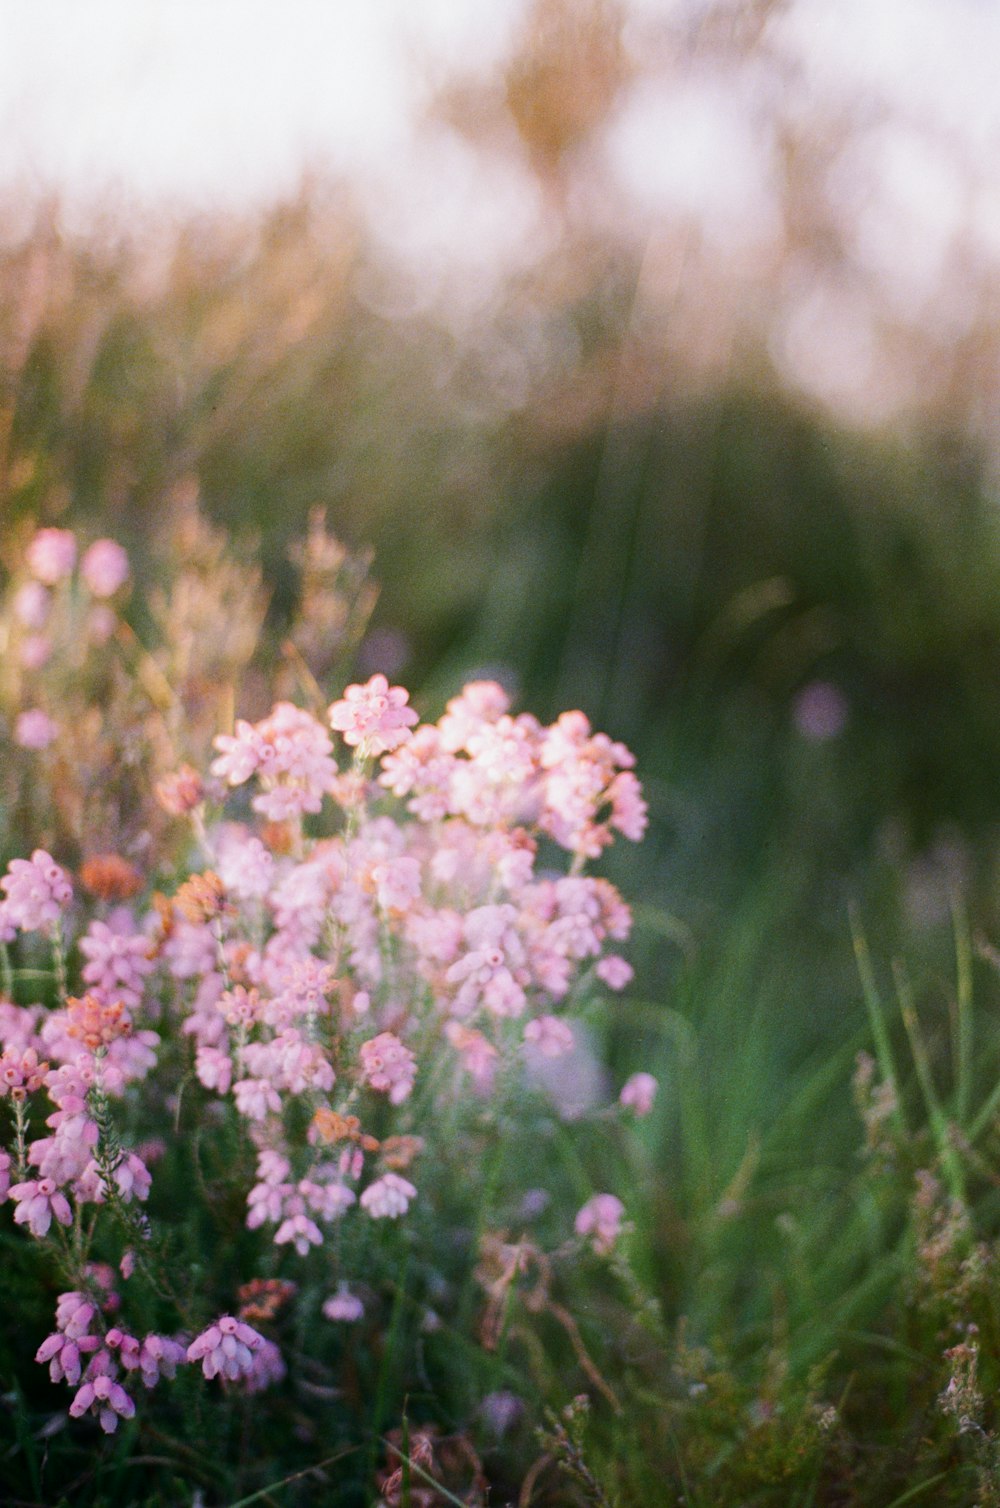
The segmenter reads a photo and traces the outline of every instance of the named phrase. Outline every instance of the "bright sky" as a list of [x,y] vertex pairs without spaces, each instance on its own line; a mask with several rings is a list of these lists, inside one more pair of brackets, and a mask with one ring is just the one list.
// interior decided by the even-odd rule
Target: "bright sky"
[[[293,184],[304,161],[325,161],[378,177],[413,153],[412,121],[429,68],[440,77],[452,69],[473,70],[502,56],[528,0],[98,0],[0,0],[0,179],[89,190],[117,179],[142,195],[244,203]],[[1000,41],[1000,6],[987,0],[796,0],[777,28],[789,51],[805,62],[798,84],[804,100],[859,88],[873,101],[882,95],[917,123],[942,125],[980,152],[994,151],[1000,139],[1000,94],[994,82]],[[612,136],[611,155],[640,196],[655,203],[704,195],[716,206],[732,184],[735,212],[744,211],[749,157],[739,103],[717,89],[699,98],[693,88],[674,100],[650,81],[639,93]],[[699,7],[701,0],[630,0],[636,29]],[[735,149],[738,157],[729,173],[719,171]]]
[[[533,256],[545,228],[536,185],[514,158],[482,157],[442,128],[418,124],[429,81],[485,69],[505,54],[529,0],[88,0],[0,0],[0,190],[12,184],[30,196],[54,188],[81,203],[118,185],[133,199],[199,206],[254,204],[295,186],[305,166],[346,169],[360,188],[377,230],[423,271],[456,258],[477,270]],[[1000,47],[1000,7],[995,0],[795,0],[770,28],[767,39],[788,65],[765,81],[745,69],[738,88],[693,66],[684,85],[647,75],[624,103],[604,141],[604,163],[643,215],[694,216],[710,240],[765,247],[775,232],[771,165],[754,123],[776,81],[805,115],[838,100],[859,99],[870,120],[830,182],[856,232],[858,257],[886,282],[887,296],[914,304],[931,300],[943,319],[954,317],[934,299],[939,270],[956,231],[968,229],[1000,264],[1000,187],[993,168],[1000,152],[1000,92],[994,82]],[[701,8],[708,0],[629,0],[631,41],[640,64],[649,27]],[[803,330],[834,316],[805,312]],[[962,174],[977,163],[980,182],[972,190]]]

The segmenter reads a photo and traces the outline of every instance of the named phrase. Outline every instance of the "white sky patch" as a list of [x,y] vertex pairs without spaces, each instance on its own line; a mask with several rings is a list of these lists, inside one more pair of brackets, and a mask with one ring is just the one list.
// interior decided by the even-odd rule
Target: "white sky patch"
[[421,64],[482,66],[503,52],[518,5],[497,0],[474,21],[471,11],[444,0],[374,0],[350,5],[344,0],[141,0],[38,0],[32,5],[0,0],[0,177],[87,194],[122,183],[128,194],[240,205],[272,196],[293,185],[305,164],[323,164],[360,173],[391,161],[405,149],[421,85]]
[[709,236],[719,241],[765,239],[775,230],[772,189],[765,150],[742,103],[716,79],[690,79],[680,88],[668,88],[653,78],[636,87],[608,136],[608,153],[617,175],[645,211],[699,221]]

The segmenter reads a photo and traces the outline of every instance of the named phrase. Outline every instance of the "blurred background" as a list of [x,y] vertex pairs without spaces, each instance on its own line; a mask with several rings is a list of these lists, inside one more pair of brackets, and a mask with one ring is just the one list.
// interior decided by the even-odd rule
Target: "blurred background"
[[1000,13],[982,0],[841,0],[493,0],[373,0],[367,5],[215,3],[0,3],[0,549],[13,561],[35,521],[115,534],[132,550],[140,583],[155,585],[159,542],[191,499],[265,563],[271,635],[280,639],[295,572],[288,550],[317,504],[351,548],[372,551],[382,595],[355,670],[398,677],[432,715],[470,674],[498,675],[542,718],[574,705],[636,750],[655,819],[643,852],[619,857],[628,894],[644,893],[638,945],[648,991],[662,999],[682,959],[710,961],[724,927],[748,960],[718,1037],[723,1052],[740,1009],[788,1070],[825,1041],[859,993],[846,922],[853,901],[882,947],[933,945],[961,892],[987,932],[993,920],[1000,735],[1000,519],[997,512],[1000,213],[1000,98],[994,84]]

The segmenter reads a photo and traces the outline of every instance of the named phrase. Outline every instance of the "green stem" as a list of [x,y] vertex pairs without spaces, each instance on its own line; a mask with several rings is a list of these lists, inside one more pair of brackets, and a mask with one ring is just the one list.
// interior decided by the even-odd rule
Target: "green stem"
[[61,918],[57,918],[53,925],[52,932],[52,945],[59,1004],[62,1008],[66,1008],[67,996],[67,976],[65,946]]
[[0,943],[0,990],[6,999],[13,1001],[13,993],[14,989],[13,978],[9,949],[6,943]]

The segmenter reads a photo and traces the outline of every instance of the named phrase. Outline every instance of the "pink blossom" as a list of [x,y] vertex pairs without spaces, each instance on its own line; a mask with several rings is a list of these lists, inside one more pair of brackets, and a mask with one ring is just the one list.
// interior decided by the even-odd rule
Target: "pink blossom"
[[460,695],[450,700],[438,725],[443,749],[455,752],[466,748],[469,737],[487,724],[495,723],[508,710],[510,699],[504,688],[494,681],[474,681],[466,684]]
[[464,1069],[472,1078],[477,1091],[481,1094],[489,1094],[493,1087],[499,1055],[497,1050],[482,1033],[452,1020],[446,1024],[444,1029],[446,1038],[459,1054]]
[[26,932],[46,927],[58,919],[62,908],[69,904],[72,897],[72,890],[68,875],[45,850],[36,849],[29,860],[15,859],[10,862],[7,872],[0,881],[0,886],[7,894],[6,912],[9,920]]
[[253,798],[253,808],[270,820],[278,821],[305,813],[317,813],[336,773],[336,768],[330,756],[331,742],[323,727],[308,713],[288,702],[279,702],[265,719],[254,725],[242,720],[237,721],[234,735],[220,735],[213,741],[220,753],[211,766],[212,773],[225,779],[231,785],[241,785],[256,773],[264,788]]
[[630,964],[624,959],[617,955],[608,955],[597,963],[595,970],[596,974],[609,988],[617,991],[626,987],[632,979],[634,972]]
[[27,636],[22,642],[20,649],[20,657],[21,663],[26,670],[32,671],[41,669],[48,661],[52,652],[52,641],[47,635],[39,633]]
[[406,705],[410,694],[402,687],[389,687],[386,677],[380,673],[371,677],[368,683],[348,685],[342,699],[332,704],[328,710],[329,721],[333,729],[341,733],[346,744],[362,747],[365,754],[373,756],[396,748],[410,737],[410,729],[418,720],[417,712]]
[[278,1383],[285,1377],[287,1370],[279,1348],[273,1341],[262,1337],[262,1344],[253,1354],[251,1369],[243,1377],[243,1386],[247,1393],[254,1394]]
[[81,562],[81,573],[88,588],[95,597],[104,598],[112,596],[127,579],[129,574],[129,563],[127,554],[120,544],[110,539],[99,539],[86,550]]
[[21,624],[29,630],[38,631],[44,628],[48,618],[51,605],[50,595],[40,581],[32,580],[24,583],[15,594],[12,604],[13,613]]
[[6,1199],[10,1188],[11,1168],[11,1161],[10,1154],[0,1149],[0,1203]]
[[116,1430],[119,1418],[133,1418],[136,1406],[125,1390],[108,1375],[100,1373],[90,1381],[85,1382],[79,1389],[69,1407],[70,1417],[79,1418],[90,1409],[96,1412],[102,1429],[109,1434]]
[[14,1216],[15,1224],[27,1224],[32,1234],[42,1238],[47,1234],[54,1216],[58,1223],[67,1226],[73,1222],[69,1202],[51,1178],[43,1178],[39,1180],[30,1180],[10,1186],[9,1195],[17,1204]]
[[84,1293],[77,1291],[70,1291],[61,1294],[57,1300],[56,1317],[57,1328],[75,1341],[88,1332],[97,1312],[95,1304]]
[[93,605],[87,614],[84,625],[86,636],[89,642],[98,647],[105,645],[113,634],[117,621],[114,610],[104,604],[98,603]]
[[28,547],[26,559],[29,570],[36,580],[49,587],[71,574],[75,562],[77,549],[75,537],[71,531],[54,528],[44,528],[37,531]]
[[446,982],[458,986],[453,1005],[455,1015],[468,1016],[481,1007],[499,1017],[516,1017],[523,1013],[527,998],[523,986],[527,981],[525,948],[516,928],[518,914],[514,905],[499,905],[475,908],[465,917],[464,932],[468,950],[446,972]]
[[388,1218],[395,1219],[406,1213],[410,1201],[416,1196],[417,1190],[409,1181],[394,1173],[387,1173],[371,1184],[361,1195],[360,1205],[372,1219]]
[[253,1367],[253,1355],[264,1343],[264,1337],[246,1324],[226,1315],[207,1327],[187,1348],[187,1360],[191,1362],[201,1361],[204,1375],[208,1380],[220,1374],[227,1381],[235,1381],[251,1372]]
[[602,1193],[594,1196],[580,1209],[575,1220],[575,1232],[581,1236],[590,1236],[595,1252],[603,1256],[611,1252],[620,1232],[625,1207],[615,1195]]
[[624,1107],[632,1109],[637,1117],[648,1115],[651,1111],[659,1087],[657,1079],[649,1073],[639,1072],[631,1076],[624,1085],[619,1096],[619,1102]]
[[299,1256],[305,1256],[308,1252],[310,1245],[322,1246],[323,1236],[316,1224],[303,1213],[297,1213],[286,1218],[276,1231],[274,1237],[275,1244],[293,1243]]
[[215,854],[216,868],[228,894],[239,900],[261,899],[267,894],[274,877],[274,858],[259,839],[234,824],[224,828],[215,838]]
[[[57,1383],[64,1380],[73,1387],[79,1383],[82,1371],[83,1355],[78,1339],[73,1338],[62,1332],[57,1332],[48,1336],[38,1349],[35,1356],[36,1363],[49,1364],[49,1375],[52,1382]],[[99,1343],[97,1337],[90,1337],[94,1350]]]
[[567,1023],[554,1016],[548,1015],[528,1021],[524,1031],[524,1040],[546,1058],[558,1058],[573,1050],[574,1043],[573,1032]]
[[22,1050],[10,1045],[0,1056],[0,1097],[11,1091],[23,1091],[30,1094],[42,1087],[48,1067],[47,1062],[40,1063],[37,1050],[33,1047]]
[[242,1079],[235,1084],[233,1091],[239,1112],[250,1120],[263,1121],[269,1113],[279,1114],[281,1110],[281,1100],[273,1085],[265,1079],[251,1079]]
[[421,868],[418,860],[405,856],[390,859],[375,865],[372,871],[372,878],[375,884],[378,903],[383,910],[402,912],[408,911],[421,892]]
[[177,1366],[187,1359],[185,1345],[169,1337],[152,1333],[145,1337],[136,1355],[127,1360],[122,1356],[122,1362],[129,1370],[137,1366],[146,1389],[155,1386],[161,1375],[171,1380],[175,1375]]
[[388,1093],[390,1102],[395,1105],[402,1103],[411,1093],[416,1073],[416,1061],[413,1053],[392,1033],[384,1032],[360,1046],[360,1056],[364,1080],[375,1090]]
[[58,735],[58,726],[42,709],[30,709],[21,713],[16,720],[14,734],[15,742],[24,749],[39,751],[49,746]]
[[842,733],[848,721],[849,711],[847,700],[841,690],[832,682],[817,680],[806,685],[796,698],[793,708],[793,718],[798,732],[809,741],[822,742],[836,738]]
[[364,1306],[360,1298],[352,1292],[346,1283],[340,1282],[336,1293],[325,1300],[322,1307],[322,1314],[330,1320],[348,1323],[356,1322],[364,1316]]
[[144,935],[133,931],[134,924],[128,910],[118,909],[105,921],[95,918],[78,944],[86,960],[81,975],[90,987],[109,1001],[119,1000],[129,1008],[140,1005],[145,981],[156,966],[150,956],[150,940]]

